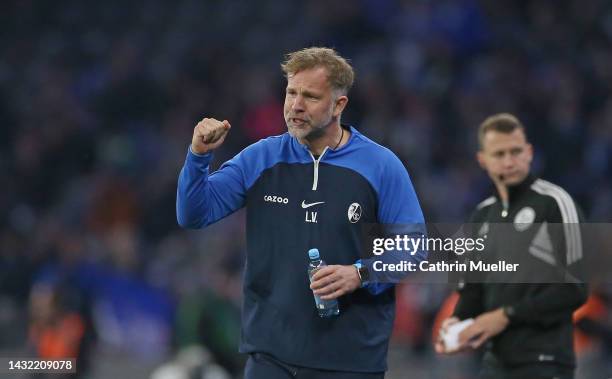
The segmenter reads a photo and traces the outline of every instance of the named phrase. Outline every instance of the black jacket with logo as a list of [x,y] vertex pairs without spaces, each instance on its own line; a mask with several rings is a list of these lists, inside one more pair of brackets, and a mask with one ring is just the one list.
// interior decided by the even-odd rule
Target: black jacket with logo
[[483,255],[493,262],[503,260],[519,262],[523,269],[519,272],[485,274],[476,280],[468,280],[459,284],[460,299],[453,314],[461,319],[476,317],[485,312],[504,307],[510,312],[510,322],[506,329],[487,343],[486,348],[498,361],[509,367],[540,362],[571,367],[575,367],[572,314],[586,300],[587,290],[585,284],[567,279],[573,267],[579,266],[583,257],[579,210],[570,196],[560,187],[549,182],[529,176],[520,184],[509,188],[509,202],[504,206],[498,196],[491,196],[479,204],[471,218],[471,224],[478,236],[486,238],[486,249]]

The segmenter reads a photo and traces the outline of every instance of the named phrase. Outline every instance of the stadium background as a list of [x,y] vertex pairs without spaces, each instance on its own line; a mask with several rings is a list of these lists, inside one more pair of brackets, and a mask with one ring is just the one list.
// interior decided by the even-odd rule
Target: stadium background
[[[170,359],[178,363],[157,371],[158,379],[182,367],[197,365],[197,345],[207,349],[226,371],[239,376],[243,358],[235,353],[239,332],[240,279],[244,249],[244,214],[240,212],[202,232],[178,230],[174,212],[176,181],[195,123],[205,115],[230,120],[234,129],[216,156],[215,167],[257,139],[283,132],[282,105],[285,82],[278,65],[286,52],[314,45],[332,46],[352,61],[358,75],[343,119],[399,155],[409,169],[428,222],[461,222],[489,189],[488,180],[474,162],[476,125],[490,113],[509,111],[521,117],[536,148],[535,172],[565,187],[579,201],[590,221],[609,222],[612,214],[612,8],[606,0],[514,1],[441,0],[437,1],[357,0],[353,1],[123,1],[94,2],[70,1],[3,1],[0,21],[0,356],[32,356],[37,352],[69,351],[63,341],[81,340],[82,378],[145,378]],[[398,291],[398,320],[390,352],[391,378],[467,378],[477,362],[474,356],[439,358],[433,354],[430,341],[432,320],[450,289],[439,285],[406,284]],[[610,366],[609,289],[600,286],[597,316],[604,326],[580,348],[581,378],[598,378]],[[74,332],[38,329],[53,308]]]

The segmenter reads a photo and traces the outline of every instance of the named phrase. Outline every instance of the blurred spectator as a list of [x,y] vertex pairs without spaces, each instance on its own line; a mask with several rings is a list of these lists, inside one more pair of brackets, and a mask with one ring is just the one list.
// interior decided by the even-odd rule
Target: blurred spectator
[[31,344],[36,352],[36,356],[41,359],[74,359],[78,374],[81,377],[87,371],[86,362],[87,341],[86,337],[88,325],[82,316],[77,310],[71,309],[69,302],[70,293],[68,288],[63,288],[50,283],[39,283],[33,287],[30,296],[30,314],[29,339]]

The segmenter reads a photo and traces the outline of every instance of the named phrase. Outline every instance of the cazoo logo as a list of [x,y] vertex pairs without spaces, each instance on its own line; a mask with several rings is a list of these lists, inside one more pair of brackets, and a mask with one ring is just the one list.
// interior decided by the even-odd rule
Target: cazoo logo
[[288,198],[286,198],[279,196],[265,195],[264,197],[264,201],[266,202],[270,202],[284,204],[288,204]]

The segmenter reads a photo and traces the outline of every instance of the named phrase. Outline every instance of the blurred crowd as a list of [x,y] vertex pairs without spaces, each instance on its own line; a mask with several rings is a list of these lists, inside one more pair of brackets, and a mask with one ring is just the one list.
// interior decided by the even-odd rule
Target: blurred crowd
[[[282,110],[285,81],[278,66],[287,52],[314,45],[334,46],[356,69],[356,80],[343,121],[396,152],[408,168],[428,222],[461,222],[491,188],[475,161],[477,125],[488,115],[502,111],[514,113],[523,121],[536,150],[535,172],[566,188],[583,208],[590,222],[610,222],[612,216],[612,7],[607,0],[479,1],[475,0],[235,1],[174,0],[81,2],[75,1],[43,2],[30,0],[6,2],[0,14],[0,239],[0,351],[51,357],[77,353],[84,376],[103,377],[102,357],[124,357],[123,371],[151,367],[143,376],[187,347],[182,362],[195,354],[201,361],[159,367],[155,379],[165,378],[164,372],[187,372],[215,360],[217,377],[239,376],[244,358],[238,355],[240,292],[244,247],[243,212],[203,231],[179,230],[174,211],[176,183],[196,122],[206,116],[229,120],[234,128],[213,161],[216,168],[251,142],[285,131]],[[398,295],[399,316],[392,358],[400,361],[414,357],[436,363],[429,341],[432,322],[449,289],[440,286],[406,285]],[[603,310],[609,306],[609,297],[602,296]]]

